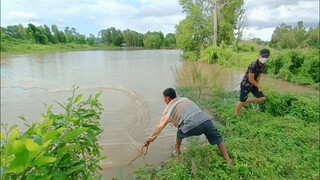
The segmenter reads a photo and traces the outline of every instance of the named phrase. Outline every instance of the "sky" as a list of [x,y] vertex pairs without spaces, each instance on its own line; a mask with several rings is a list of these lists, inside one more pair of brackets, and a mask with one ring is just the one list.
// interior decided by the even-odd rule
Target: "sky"
[[[136,31],[140,33],[145,33],[148,31],[160,31],[166,34],[175,32],[175,27],[185,16],[179,3],[178,0],[1,0],[1,26],[16,25],[21,24],[25,26],[29,23],[36,25],[46,25],[50,26],[54,24],[58,26],[59,30],[64,30],[65,27],[75,27],[78,33],[87,35],[92,34],[96,36],[100,30],[112,27],[122,30],[128,29]],[[266,41],[270,41],[272,33],[276,27],[283,23],[296,27],[298,21],[303,21],[306,28],[315,27],[319,24],[319,0],[245,0],[244,3],[246,27],[244,37],[248,39],[256,37]]]

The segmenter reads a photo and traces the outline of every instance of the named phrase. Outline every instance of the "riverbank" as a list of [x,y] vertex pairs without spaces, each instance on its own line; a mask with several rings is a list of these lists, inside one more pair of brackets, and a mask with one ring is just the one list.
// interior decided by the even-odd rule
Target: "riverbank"
[[12,41],[5,42],[1,42],[1,57],[4,57],[13,55],[37,53],[57,52],[68,51],[72,51],[91,50],[120,50],[121,48],[120,47],[101,45],[87,45],[70,43],[64,44],[52,44],[44,45],[26,42],[19,42],[17,39],[17,42],[10,42]]
[[209,113],[216,125],[223,137],[230,156],[233,159],[234,167],[230,167],[224,160],[216,146],[207,145],[201,145],[200,140],[196,138],[188,138],[189,146],[179,157],[173,157],[167,160],[162,167],[149,168],[144,171],[137,171],[138,176],[163,179],[275,179],[319,179],[318,166],[320,161],[319,157],[319,98],[315,95],[307,95],[288,93],[280,93],[270,90],[266,90],[267,100],[266,102],[250,106],[247,110],[243,108],[241,116],[235,116],[234,113],[235,104],[238,98],[238,92],[226,92],[222,90],[209,88],[198,97],[199,92],[197,88],[183,85],[176,89],[180,96],[188,97],[197,103]]
[[[112,46],[100,44],[93,45],[79,44],[72,43],[60,44],[50,44],[44,45],[33,43],[28,42],[26,41],[16,40],[14,41],[2,41],[1,44],[1,57],[5,57],[13,55],[26,54],[30,54],[34,53],[35,54],[42,53],[55,52],[76,51],[97,50],[141,50],[145,48],[141,47],[122,47]],[[165,47],[162,49],[174,49],[172,48],[165,48]]]
[[319,124],[319,93],[303,93],[281,92],[274,89],[265,88],[265,92],[267,99],[264,103],[249,104],[247,109],[242,108],[240,116],[234,116],[234,109],[239,97],[238,91],[230,90],[225,90],[220,86],[208,83],[208,79],[204,76],[203,69],[194,68],[193,72],[188,73],[190,80],[178,81],[177,92],[179,96],[187,97],[195,102],[212,117],[214,123],[222,135],[230,156],[233,159],[234,167],[230,167],[225,161],[221,155],[217,147],[208,144],[203,145],[198,137],[192,138],[188,138],[183,142],[188,141],[188,148],[178,157],[173,156],[163,163],[164,165],[160,167],[150,166],[136,171],[136,175],[143,178],[147,177],[151,179],[246,179],[319,179],[318,169],[318,165],[320,161],[319,144],[320,137],[319,136],[320,129]]

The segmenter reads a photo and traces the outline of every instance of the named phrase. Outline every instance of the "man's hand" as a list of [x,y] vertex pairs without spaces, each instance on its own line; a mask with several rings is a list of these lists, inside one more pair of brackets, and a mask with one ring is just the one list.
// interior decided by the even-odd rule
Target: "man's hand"
[[146,140],[144,144],[145,148],[146,147],[150,144],[150,141]]
[[259,89],[258,87],[258,90],[259,92],[263,92],[263,90],[261,86]]

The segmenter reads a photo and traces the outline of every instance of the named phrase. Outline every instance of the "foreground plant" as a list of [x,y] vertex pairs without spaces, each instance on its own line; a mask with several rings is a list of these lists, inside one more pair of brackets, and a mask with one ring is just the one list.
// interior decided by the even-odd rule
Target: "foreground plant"
[[66,105],[57,102],[65,111],[59,114],[55,114],[51,111],[52,105],[47,108],[46,114],[41,114],[44,119],[42,122],[29,123],[24,117],[20,117],[28,128],[25,132],[19,132],[16,124],[8,128],[7,124],[0,124],[5,132],[1,132],[1,179],[44,179],[96,179],[100,177],[99,172],[101,170],[100,161],[107,157],[99,152],[102,148],[98,142],[99,135],[103,130],[100,126],[100,117],[103,109],[101,104],[98,99],[102,92],[98,93],[93,97],[91,96],[86,100],[81,101],[82,94],[75,96],[75,90],[78,88],[74,88],[72,97],[68,98]]

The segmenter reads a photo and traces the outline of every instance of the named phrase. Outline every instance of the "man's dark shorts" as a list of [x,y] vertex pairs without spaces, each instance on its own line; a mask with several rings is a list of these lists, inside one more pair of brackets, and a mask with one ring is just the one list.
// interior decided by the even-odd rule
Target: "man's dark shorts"
[[251,92],[254,96],[258,98],[262,97],[266,97],[265,96],[261,91],[260,92],[256,86],[251,87],[247,87],[242,85],[240,87],[240,99],[238,99],[242,102],[245,102],[247,100],[248,96],[249,93]]
[[220,144],[223,140],[221,136],[217,130],[213,125],[211,120],[206,120],[206,121],[202,123],[196,127],[185,133],[184,133],[179,129],[178,128],[177,134],[177,138],[182,139],[192,136],[197,136],[203,134],[205,134],[206,137],[210,143],[210,144],[214,145],[215,144]]

